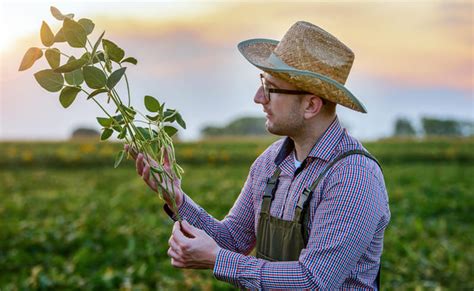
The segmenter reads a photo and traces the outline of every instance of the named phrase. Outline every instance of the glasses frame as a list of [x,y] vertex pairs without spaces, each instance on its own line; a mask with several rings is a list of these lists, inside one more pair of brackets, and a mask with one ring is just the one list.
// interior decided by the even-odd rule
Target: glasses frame
[[260,78],[265,98],[269,101],[271,100],[270,98],[270,94],[273,93],[285,94],[290,95],[302,95],[313,94],[311,93],[306,91],[298,90],[294,90],[275,88],[268,88],[268,87],[265,81],[263,74],[260,74]]

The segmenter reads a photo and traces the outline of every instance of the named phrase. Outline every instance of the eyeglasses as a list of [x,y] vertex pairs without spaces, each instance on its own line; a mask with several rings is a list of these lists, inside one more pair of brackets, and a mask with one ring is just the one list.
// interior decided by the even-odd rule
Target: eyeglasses
[[276,93],[292,95],[300,95],[313,94],[308,92],[299,90],[293,90],[274,88],[269,88],[267,85],[264,77],[263,74],[260,74],[260,77],[264,93],[265,98],[269,101],[270,101],[270,93]]

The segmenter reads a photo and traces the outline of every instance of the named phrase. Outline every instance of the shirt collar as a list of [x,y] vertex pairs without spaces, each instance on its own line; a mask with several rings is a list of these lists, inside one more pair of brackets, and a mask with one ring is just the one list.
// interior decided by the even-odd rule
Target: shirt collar
[[[326,130],[321,136],[315,143],[307,157],[317,158],[321,159],[325,161],[329,161],[334,149],[340,140],[343,133],[343,129],[340,124],[337,115],[334,120]],[[288,137],[286,137],[275,159],[275,164],[280,165],[283,161],[294,149],[294,143],[292,139]]]

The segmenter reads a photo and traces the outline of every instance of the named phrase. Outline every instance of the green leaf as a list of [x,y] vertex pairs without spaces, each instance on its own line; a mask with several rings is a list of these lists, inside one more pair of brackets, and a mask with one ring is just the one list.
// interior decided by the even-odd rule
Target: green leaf
[[111,60],[117,63],[121,63],[120,62],[124,56],[125,55],[124,50],[119,47],[114,43],[111,41],[106,39],[102,39],[102,43],[104,50],[107,54]]
[[166,122],[173,122],[177,119],[176,118],[177,111],[172,109],[167,109],[164,113],[163,117],[164,115],[163,121]]
[[56,34],[54,38],[54,41],[55,43],[66,42],[66,40],[62,27]]
[[[64,75],[64,77],[67,83],[71,85],[75,85],[77,86],[81,85],[84,81],[84,79],[82,71],[80,68],[77,69],[71,72],[66,72]],[[72,55],[67,62],[70,63],[76,61],[76,60]]]
[[77,86],[81,85],[84,81],[84,79],[83,74],[81,69],[77,69],[77,70],[63,74],[66,81],[69,85],[73,85]]
[[125,124],[125,122],[122,115],[120,114],[112,117],[120,124]]
[[60,64],[60,51],[56,48],[48,48],[45,52],[45,56],[48,62],[52,69],[53,69],[57,68]]
[[111,118],[97,117],[97,120],[99,124],[106,128],[109,128],[112,124],[113,120]]
[[116,131],[120,133],[121,132],[123,128],[119,125],[113,125],[112,128]]
[[164,130],[168,135],[169,136],[171,137],[176,134],[178,130],[174,127],[172,126],[164,126]]
[[40,31],[40,37],[42,42],[44,46],[49,47],[54,44],[54,35],[47,23],[44,21],[43,20],[42,25]]
[[160,105],[159,101],[154,98],[154,97],[147,95],[144,98],[144,103],[147,110],[151,112],[158,112],[160,109]]
[[72,56],[68,61],[67,63],[55,69],[54,71],[58,73],[65,73],[74,71],[81,68],[87,63],[87,59],[84,58],[76,59]]
[[124,59],[120,62],[122,63],[126,63],[125,62],[131,63],[135,65],[137,64],[137,59],[133,57],[128,57]]
[[66,40],[71,47],[77,48],[81,48],[85,47],[87,40],[87,35],[84,29],[80,24],[73,20],[68,18],[65,18],[64,20],[62,29]]
[[157,121],[159,119],[160,115],[158,114],[154,116],[146,115],[147,118],[152,121]]
[[138,137],[141,141],[142,139],[146,140],[150,140],[157,136],[157,135],[156,131],[152,131],[150,135],[150,131],[148,128],[138,127],[137,126],[137,130],[138,130],[140,134],[137,133],[136,136],[137,139]]
[[93,66],[84,66],[83,69],[83,73],[85,81],[88,86],[93,89],[98,89],[103,88],[106,84],[106,77],[102,70],[99,69]]
[[71,14],[63,15],[56,7],[52,6],[51,5],[50,10],[52,14],[57,20],[62,21],[66,18],[71,18],[71,20],[74,16],[74,14]]
[[127,131],[127,127],[123,127],[119,135],[118,136],[119,139],[121,139],[125,138]]
[[51,92],[57,92],[61,90],[64,84],[64,79],[62,75],[62,74],[54,72],[52,69],[46,69],[38,72],[34,74],[34,76],[37,81],[40,85],[42,87],[48,91]]
[[43,56],[43,53],[41,49],[36,47],[32,47],[27,50],[27,51],[23,57],[22,61],[19,68],[19,71],[23,71],[28,69],[33,66],[34,63]]
[[184,129],[186,129],[186,124],[182,117],[178,112],[176,115],[176,120],[179,125]]
[[114,168],[117,168],[119,166],[125,155],[125,151],[123,150],[121,150],[116,156],[114,166]]
[[130,119],[134,119],[135,115],[136,115],[136,111],[132,108],[134,107],[128,107],[124,105],[121,105],[121,109],[125,111],[125,113]]
[[89,94],[89,97],[88,95],[87,100],[92,98],[97,95],[103,93],[108,92],[108,90],[104,88],[100,88],[102,89],[98,89]]
[[67,86],[63,88],[60,94],[59,99],[61,104],[64,108],[68,108],[73,102],[75,99],[77,95],[81,90],[81,89],[77,87],[73,87]]
[[95,26],[95,25],[91,20],[86,18],[81,18],[83,19],[79,19],[78,22],[84,29],[87,35],[91,34]]
[[110,89],[114,88],[115,86],[120,80],[124,74],[126,69],[126,66],[115,71],[108,77],[107,82],[107,87]]
[[105,128],[102,134],[101,133],[101,138],[99,139],[104,140],[105,140],[109,138],[112,135],[113,131],[113,130],[109,128]]
[[96,53],[96,57],[101,61],[105,62],[105,53],[103,51],[99,51]]
[[99,45],[100,44],[103,37],[105,33],[105,30],[100,36],[94,45],[93,49],[91,53],[92,56],[95,56],[97,49]]

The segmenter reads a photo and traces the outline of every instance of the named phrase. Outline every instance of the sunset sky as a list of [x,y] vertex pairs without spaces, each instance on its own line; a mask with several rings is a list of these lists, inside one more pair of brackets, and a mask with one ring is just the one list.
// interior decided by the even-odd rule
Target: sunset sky
[[[396,117],[408,117],[416,126],[422,116],[474,120],[474,59],[473,2],[445,1],[396,2],[370,1],[316,2],[228,1],[106,2],[100,1],[51,1],[45,2],[1,1],[0,16],[0,140],[24,139],[67,139],[74,128],[84,126],[100,129],[94,118],[102,115],[97,106],[80,95],[70,108],[63,109],[58,100],[58,93],[48,93],[36,83],[32,73],[48,67],[45,60],[38,61],[29,71],[17,72],[24,52],[31,46],[42,46],[39,37],[39,29],[43,20],[49,23],[55,33],[62,25],[50,15],[49,6],[55,6],[65,13],[75,13],[75,19],[88,18],[97,24],[91,37],[93,41],[105,30],[105,37],[115,42],[125,50],[127,56],[138,58],[138,66],[129,65],[127,71],[131,86],[134,106],[144,111],[143,95],[152,95],[181,112],[189,127],[180,134],[186,140],[198,138],[201,128],[207,125],[223,125],[240,116],[264,117],[261,106],[254,104],[252,98],[259,85],[258,71],[241,56],[236,46],[240,41],[252,38],[267,38],[279,40],[293,23],[299,20],[309,21],[321,27],[337,37],[355,52],[355,60],[346,85],[366,106],[369,114],[362,114],[340,107],[338,114],[343,123],[353,135],[365,140],[390,136]],[[78,49],[72,53],[80,56],[83,52]]]

